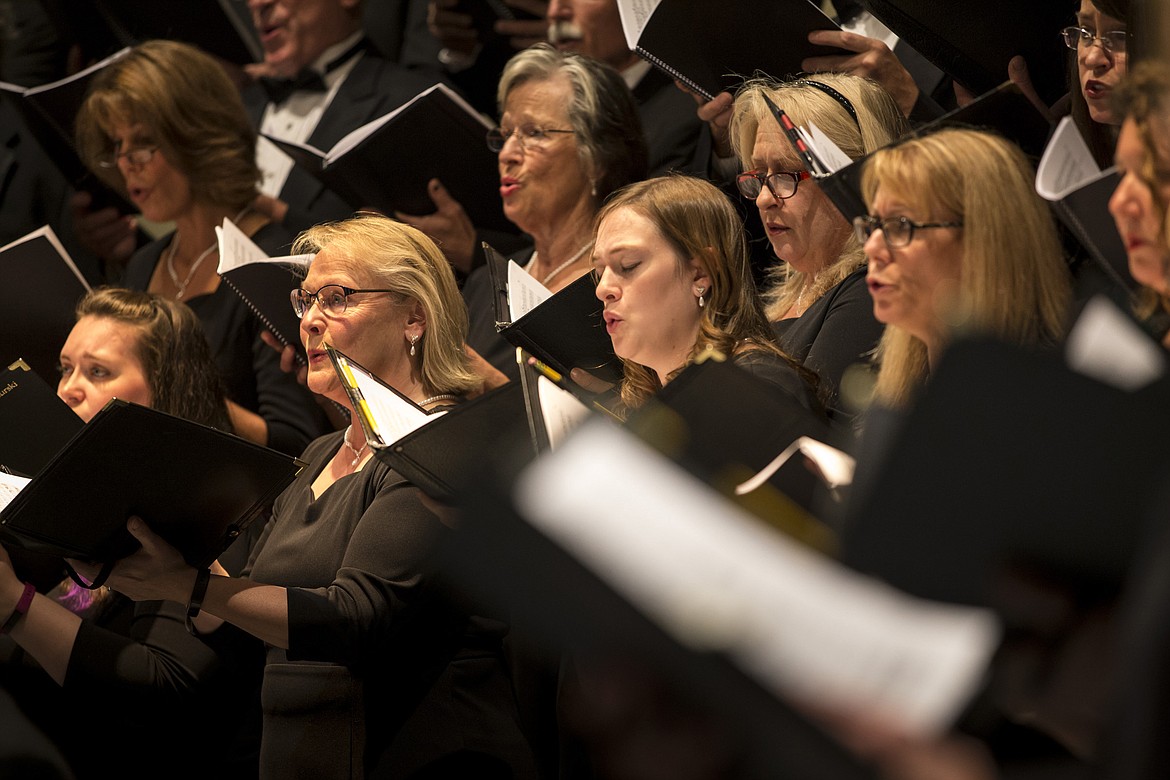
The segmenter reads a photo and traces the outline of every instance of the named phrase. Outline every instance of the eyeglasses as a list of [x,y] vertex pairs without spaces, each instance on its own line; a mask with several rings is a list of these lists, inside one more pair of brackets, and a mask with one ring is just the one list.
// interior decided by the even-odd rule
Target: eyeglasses
[[522,151],[530,149],[542,149],[551,141],[550,134],[575,134],[576,130],[566,129],[551,129],[543,128],[530,124],[524,124],[514,129],[506,130],[501,127],[494,128],[488,131],[486,138],[486,142],[489,149],[494,152],[501,151],[509,138],[515,136],[519,143]]
[[299,288],[291,291],[290,298],[295,313],[298,318],[303,318],[315,300],[324,313],[331,316],[338,316],[345,312],[347,308],[349,296],[359,293],[397,292],[389,289],[356,289],[338,285],[324,285],[314,293]]
[[1071,26],[1064,28],[1061,32],[1064,42],[1068,48],[1075,51],[1081,48],[1087,49],[1096,41],[1100,41],[1102,50],[1108,54],[1125,54],[1129,35],[1126,30],[1116,30],[1097,35],[1081,27]]
[[158,150],[159,146],[147,146],[129,149],[123,152],[110,151],[99,157],[96,162],[100,167],[110,169],[117,167],[119,158],[125,157],[132,166],[142,166],[148,163]]
[[869,215],[855,217],[853,221],[854,233],[860,242],[865,243],[876,230],[882,230],[883,238],[890,249],[908,246],[912,242],[915,230],[935,228],[961,228],[964,223],[960,221],[921,223],[917,223],[906,217],[893,217],[882,219]]
[[776,200],[783,200],[793,197],[797,193],[798,182],[810,178],[811,174],[807,171],[792,172],[781,171],[768,174],[761,170],[757,169],[736,175],[736,183],[740,193],[747,199],[755,200],[760,194],[765,185]]

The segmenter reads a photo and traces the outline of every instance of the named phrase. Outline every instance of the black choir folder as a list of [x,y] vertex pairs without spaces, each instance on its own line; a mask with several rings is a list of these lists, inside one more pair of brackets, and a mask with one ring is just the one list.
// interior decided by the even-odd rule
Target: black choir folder
[[[1121,388],[1072,368],[1062,356],[989,341],[963,341],[950,345],[919,400],[888,440],[885,457],[861,460],[841,535],[841,557],[847,563],[918,596],[965,604],[992,605],[1001,574],[1020,569],[1074,585],[1081,593],[1110,594],[1121,586],[1141,550],[1164,525],[1165,517],[1148,511],[1162,493],[1170,467],[1170,385],[1161,348],[1131,323],[1135,342],[1147,342],[1145,360],[1161,372],[1141,388]],[[1096,319],[1088,331],[1095,330],[1110,358],[1135,351],[1125,342],[1104,334],[1110,323]]]
[[5,366],[21,358],[47,383],[55,385],[59,376],[57,370],[61,348],[75,324],[75,309],[79,301],[89,290],[89,286],[51,228],[45,226],[0,249],[0,279],[5,289],[28,291],[10,296],[6,306],[0,307],[0,331],[3,335],[0,362]]
[[[1017,144],[1029,158],[1038,160],[1044,152],[1052,130],[1051,123],[1012,82],[1003,82],[968,105],[954,110],[910,132],[905,138],[896,140],[894,146],[908,138],[924,136],[943,128],[952,127],[980,130],[997,134]],[[824,136],[809,139],[806,127],[802,129],[808,152],[796,149],[818,184],[847,220],[867,214],[862,191],[862,178],[865,165],[872,153],[852,162]]]
[[429,495],[449,505],[458,505],[466,499],[466,486],[485,458],[493,459],[497,469],[517,473],[534,458],[556,446],[592,413],[573,395],[543,376],[522,359],[520,363],[521,381],[508,383],[452,408],[442,417],[404,436],[389,447],[377,451],[376,455]]
[[[348,134],[327,151],[270,136],[266,137],[355,209],[371,208],[392,216],[396,210],[413,216],[433,213],[436,209],[428,193],[428,180],[438,177],[454,199],[459,201],[476,227],[515,235],[518,229],[504,215],[498,189],[499,183],[496,155],[487,148],[485,138],[493,125],[444,84],[435,84],[398,108]],[[433,144],[441,138],[443,153],[434,153]]]
[[96,177],[83,163],[75,147],[74,130],[76,117],[84,101],[91,83],[100,70],[126,55],[130,49],[124,49],[67,78],[30,88],[0,81],[0,94],[12,109],[19,111],[28,128],[74,189],[90,192],[94,199],[94,208],[112,206],[127,214],[137,211],[124,197]]
[[1130,273],[1126,249],[1107,204],[1120,181],[1120,175],[1115,166],[1101,171],[1071,117],[1065,117],[1058,123],[1036,171],[1036,191],[1051,204],[1056,214],[1098,266],[1122,289],[1133,293],[1137,286]]
[[708,100],[723,91],[733,91],[747,78],[753,77],[758,71],[776,79],[785,80],[803,72],[802,61],[808,57],[847,53],[839,49],[809,44],[807,37],[810,31],[839,29],[838,25],[821,11],[819,5],[808,0],[733,0],[717,3],[707,0],[617,0],[628,48]]
[[729,500],[756,514],[764,514],[785,525],[788,532],[827,547],[832,544],[823,518],[829,515],[825,502],[835,501],[801,458],[794,458],[767,479],[768,489],[743,496],[735,488],[759,472],[802,435],[835,447],[838,439],[823,416],[809,410],[784,391],[718,356],[688,366],[652,399],[629,415],[625,425],[634,433]]
[[462,487],[472,473],[482,467],[482,457],[512,463],[515,472],[540,452],[548,449],[589,413],[586,407],[568,392],[537,376],[534,368],[521,361],[522,382],[510,382],[474,398],[429,413],[341,352],[329,346],[327,350],[376,458],[390,466],[425,493],[441,502],[456,506],[462,499]]
[[124,526],[130,515],[142,517],[156,533],[177,548],[191,565],[203,567],[214,561],[247,526],[265,515],[275,497],[290,484],[304,464],[296,459],[219,430],[115,398],[102,409],[0,511],[0,532],[5,540],[37,552],[108,564],[133,552],[139,546]]
[[300,336],[300,322],[292,307],[290,293],[301,285],[312,259],[312,255],[270,257],[229,220],[225,219],[223,225],[216,228],[220,251],[220,260],[217,272],[225,284],[242,299],[253,313],[277,339],[282,345],[294,347],[296,360],[302,365],[307,365],[306,354]]
[[[737,776],[783,778],[862,778],[872,773],[789,704],[794,698],[846,707],[861,704],[916,733],[937,733],[951,722],[978,684],[996,641],[994,622],[984,610],[926,607],[872,583],[744,513],[619,426],[597,418],[584,424],[558,449],[537,459],[514,480],[490,462],[481,469],[460,528],[444,549],[443,571],[464,593],[512,616],[512,628],[555,652],[568,652],[586,669],[614,662],[682,701],[671,710],[700,711],[714,728],[707,736],[738,757]],[[940,639],[954,643],[959,654],[916,656]],[[904,624],[896,616],[903,606],[925,620]],[[908,702],[927,689],[933,701],[924,709]],[[799,615],[817,628],[808,632],[793,619]]]
[[0,470],[13,474],[29,477],[41,470],[65,444],[71,438],[84,427],[84,423],[40,376],[31,370],[25,361],[17,360],[0,373],[0,427],[5,433],[0,439]]
[[937,67],[975,94],[985,93],[1007,78],[1008,61],[1015,55],[1025,56],[1033,83],[1046,104],[1051,105],[1068,91],[1068,52],[1060,38],[1060,29],[1074,22],[1075,4],[1061,0],[1036,0],[1032,2],[997,0],[976,4],[935,0],[866,0],[865,7],[893,32]]
[[592,274],[585,274],[554,294],[489,245],[483,243],[488,270],[494,292],[496,329],[509,343],[530,353],[562,377],[567,378],[574,367],[583,369],[600,379],[614,384],[622,379],[623,371],[620,360],[616,356],[602,316],[603,305],[595,295],[596,281]]

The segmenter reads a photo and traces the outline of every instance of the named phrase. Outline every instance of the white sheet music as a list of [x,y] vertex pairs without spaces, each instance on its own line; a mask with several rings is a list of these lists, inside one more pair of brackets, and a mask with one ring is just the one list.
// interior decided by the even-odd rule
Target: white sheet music
[[446,411],[439,411],[429,414],[412,403],[404,399],[373,376],[343,358],[339,358],[348,374],[341,379],[358,387],[363,403],[359,404],[358,411],[372,448],[388,447],[411,432],[442,416]]
[[560,449],[537,460],[518,480],[514,496],[522,515],[680,641],[700,651],[723,651],[762,685],[789,700],[806,700],[879,718],[914,738],[937,735],[950,726],[978,688],[1000,637],[997,620],[991,611],[919,600],[857,573],[805,547],[736,507],[619,427],[599,419],[582,426]]
[[1058,201],[1102,174],[1100,169],[1071,117],[1066,116],[1061,120],[1046,147],[1037,170],[1035,189],[1040,196],[1050,201]]
[[799,437],[759,472],[748,480],[736,486],[735,491],[737,495],[744,495],[757,489],[762,485],[794,455],[800,453],[815,465],[824,483],[831,489],[851,484],[855,468],[855,460],[847,454],[829,445],[807,436]]
[[619,15],[627,43],[627,48],[631,50],[636,49],[642,33],[661,0],[618,0]]
[[514,261],[508,260],[508,294],[510,321],[514,322],[549,298],[553,294],[549,290]]
[[802,138],[814,154],[826,167],[828,173],[833,173],[851,164],[853,160],[814,123],[810,121],[807,130],[801,127],[797,128]]
[[549,441],[550,449],[557,449],[566,438],[592,414],[589,409],[571,393],[558,387],[555,383],[543,376],[537,376],[537,385],[541,411]]
[[16,496],[31,480],[27,478],[10,474],[0,470],[0,510],[6,508]]
[[1126,391],[1135,391],[1159,379],[1167,369],[1164,350],[1111,301],[1103,296],[1096,296],[1086,304],[1066,340],[1066,359],[1070,367],[1088,376]]
[[263,262],[287,264],[301,269],[306,273],[314,255],[300,255],[271,257],[238,228],[230,219],[225,218],[223,224],[215,228],[219,250],[219,264],[216,272],[222,274],[235,268],[252,263]]

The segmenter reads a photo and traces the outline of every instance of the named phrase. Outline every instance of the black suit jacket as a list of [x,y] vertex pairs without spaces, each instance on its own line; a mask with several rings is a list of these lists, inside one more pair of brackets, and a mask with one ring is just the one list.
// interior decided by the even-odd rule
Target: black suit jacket
[[675,86],[671,78],[659,69],[652,67],[632,90],[649,152],[648,169],[651,177],[671,171],[693,171],[696,147],[705,124],[697,118],[695,100]]
[[[437,71],[405,68],[368,49],[345,79],[308,140],[309,144],[325,152],[349,132],[393,110],[442,79]],[[318,223],[345,218],[353,213],[354,208],[328,189],[313,175],[298,167],[293,167],[279,195],[290,207],[284,222],[285,227],[296,232]],[[268,100],[263,90],[255,84],[246,88],[243,94],[245,104],[255,126],[259,129]]]

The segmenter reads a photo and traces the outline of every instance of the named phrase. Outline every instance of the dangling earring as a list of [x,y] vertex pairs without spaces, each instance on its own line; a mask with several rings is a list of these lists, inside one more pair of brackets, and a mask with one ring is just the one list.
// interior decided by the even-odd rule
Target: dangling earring
[[420,338],[417,334],[410,337],[410,345],[409,355],[413,357],[416,355],[416,344]]
[[597,197],[597,188],[595,180],[591,180],[591,194],[593,197]]
[[698,305],[700,309],[704,308],[705,304],[704,295],[706,291],[706,288],[701,288],[697,291],[698,293]]

